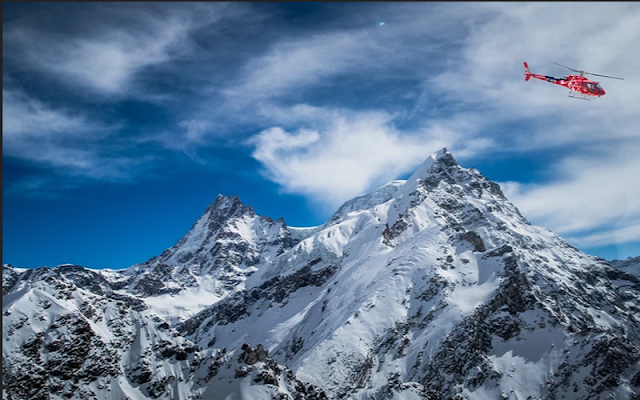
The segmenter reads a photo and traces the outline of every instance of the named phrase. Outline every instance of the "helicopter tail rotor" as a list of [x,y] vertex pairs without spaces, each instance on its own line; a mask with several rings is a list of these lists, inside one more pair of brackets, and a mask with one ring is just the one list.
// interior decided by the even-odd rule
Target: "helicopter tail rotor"
[[526,81],[530,80],[531,76],[531,74],[529,70],[528,65],[525,61],[524,63],[525,75],[525,81]]

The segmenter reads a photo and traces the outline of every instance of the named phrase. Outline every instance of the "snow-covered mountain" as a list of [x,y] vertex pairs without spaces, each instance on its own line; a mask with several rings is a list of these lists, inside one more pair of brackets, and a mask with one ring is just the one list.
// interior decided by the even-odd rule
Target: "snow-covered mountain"
[[394,181],[345,203],[323,226],[297,229],[257,214],[236,197],[218,196],[183,239],[162,254],[126,270],[91,270],[76,266],[27,270],[3,266],[3,399],[59,398],[134,399],[214,399],[237,398],[266,399],[569,399],[640,399],[640,278],[621,266],[584,254],[547,229],[531,225],[504,196],[498,185],[482,176],[478,170],[462,168],[445,148],[432,154],[407,181]]

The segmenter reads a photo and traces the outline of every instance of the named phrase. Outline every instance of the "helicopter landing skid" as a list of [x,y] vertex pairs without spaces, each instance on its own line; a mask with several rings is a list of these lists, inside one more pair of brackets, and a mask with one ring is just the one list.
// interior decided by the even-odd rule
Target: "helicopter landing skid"
[[587,96],[582,94],[578,94],[572,91],[570,91],[568,95],[568,97],[576,99],[579,99],[589,101],[593,100],[593,97]]

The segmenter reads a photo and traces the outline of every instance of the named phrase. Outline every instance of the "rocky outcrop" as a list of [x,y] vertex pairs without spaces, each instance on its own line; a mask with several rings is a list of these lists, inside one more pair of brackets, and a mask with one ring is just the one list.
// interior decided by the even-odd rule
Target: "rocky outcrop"
[[250,315],[250,307],[258,302],[271,302],[282,305],[286,303],[288,297],[297,290],[309,286],[322,286],[336,273],[337,267],[332,265],[313,271],[311,267],[321,261],[317,259],[290,275],[283,277],[277,276],[248,291],[241,291],[234,294],[206,309],[181,324],[177,328],[181,333],[187,336],[195,334],[197,330],[205,332],[210,330],[215,325],[226,325],[237,321]]

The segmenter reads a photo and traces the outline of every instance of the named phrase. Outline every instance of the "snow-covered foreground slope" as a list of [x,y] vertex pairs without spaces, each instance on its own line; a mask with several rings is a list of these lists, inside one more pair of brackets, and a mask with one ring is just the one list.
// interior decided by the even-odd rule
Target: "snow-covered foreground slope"
[[[293,372],[279,365],[260,346],[257,352],[248,346],[236,350],[242,359],[234,359],[226,350],[201,348],[182,336],[159,317],[149,313],[144,302],[132,296],[118,294],[108,289],[98,273],[76,266],[64,266],[54,269],[43,268],[33,271],[26,271],[11,292],[3,297],[3,399],[133,399],[138,400],[154,398],[183,399],[215,399],[238,395],[242,398],[273,398],[290,393],[301,393],[303,399],[327,399],[322,390],[298,379]],[[5,265],[5,276],[15,271]]]
[[[6,266],[3,270],[4,398],[34,398],[19,389],[26,359],[39,372],[38,391],[61,387],[76,398],[117,399],[121,398],[214,399],[232,398],[471,399],[543,399],[632,398],[640,396],[640,280],[636,275],[579,251],[550,231],[529,224],[495,184],[473,169],[461,168],[445,148],[431,156],[407,181],[394,181],[344,204],[326,224],[311,228],[290,228],[282,221],[259,216],[236,197],[219,196],[182,240],[159,256],[124,271],[94,271],[69,266],[48,270],[25,271]],[[66,326],[85,326],[87,353],[68,368],[75,374],[58,375],[50,360],[49,342],[76,343],[72,328],[56,333]],[[106,365],[98,377],[77,372],[94,365]],[[85,303],[96,309],[90,316],[82,312]],[[52,303],[47,309],[40,306],[44,298]],[[63,317],[74,323],[57,323]]]

